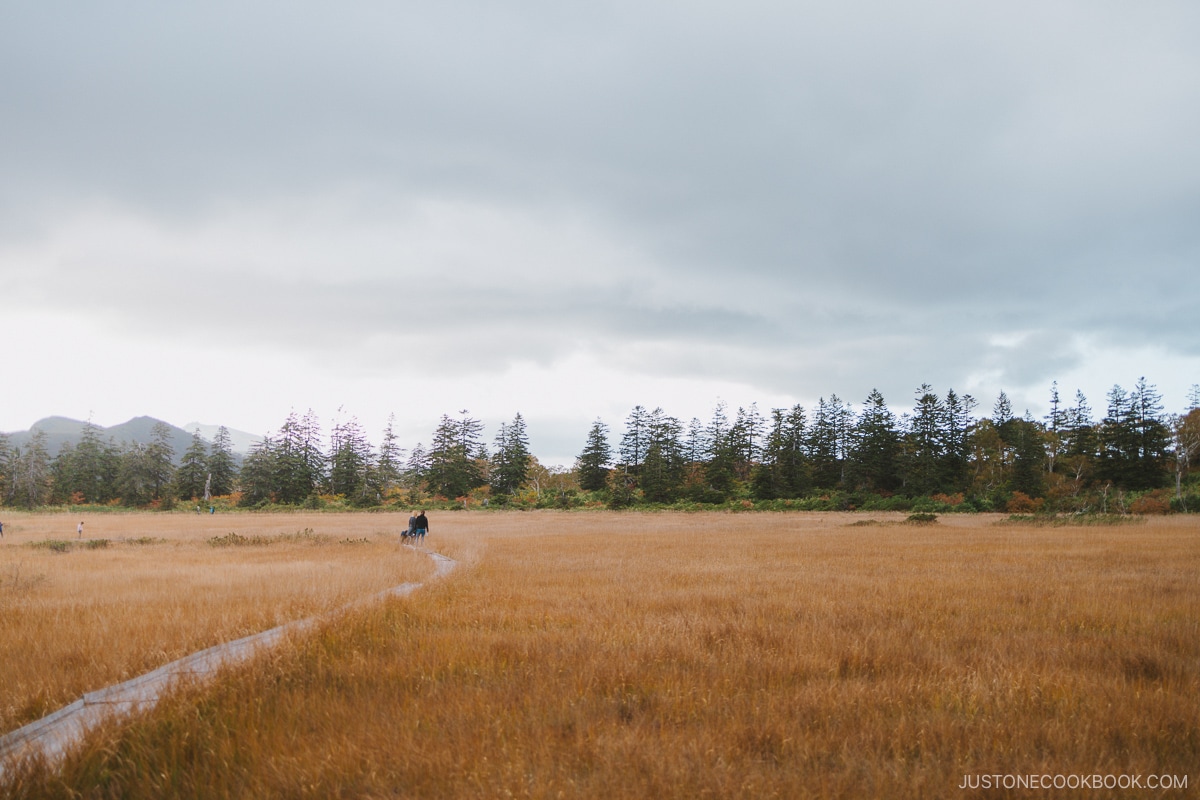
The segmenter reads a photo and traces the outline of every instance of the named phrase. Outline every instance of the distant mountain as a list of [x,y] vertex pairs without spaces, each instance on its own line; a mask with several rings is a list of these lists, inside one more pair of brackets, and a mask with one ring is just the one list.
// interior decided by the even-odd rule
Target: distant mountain
[[[252,447],[263,440],[262,436],[230,428],[226,426],[234,452],[243,455],[249,452]],[[204,424],[197,422],[190,422],[182,427],[189,432],[199,430],[201,436],[211,443],[216,437],[218,431],[221,426],[217,425]]]
[[[51,457],[55,456],[67,442],[74,446],[79,443],[86,423],[60,416],[53,416],[35,422],[29,430],[8,433],[10,446],[24,448],[36,431],[40,430],[46,433],[46,450]],[[118,444],[149,444],[152,440],[153,427],[161,421],[145,415],[111,427],[96,426],[103,441],[111,440]],[[168,424],[170,431],[169,441],[174,453],[174,458],[177,464],[192,441],[192,431],[196,429],[195,424],[187,430]],[[231,442],[236,455],[240,458],[246,451],[239,446],[239,442],[261,438],[239,431],[230,430]],[[217,426],[200,426],[202,435],[211,445],[211,437],[205,436],[204,429],[210,427],[215,437]]]

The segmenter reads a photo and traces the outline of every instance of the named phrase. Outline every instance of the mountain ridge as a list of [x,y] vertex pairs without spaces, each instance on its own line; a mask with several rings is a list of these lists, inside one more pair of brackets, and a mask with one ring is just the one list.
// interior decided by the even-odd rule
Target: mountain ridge
[[[107,427],[92,424],[98,431],[102,440],[111,440],[118,444],[150,444],[153,428],[161,422],[170,428],[169,443],[174,452],[174,459],[177,463],[192,441],[192,431],[199,427],[201,436],[210,446],[219,426],[202,425],[198,423],[189,423],[192,427],[185,429],[147,415],[133,417],[125,422]],[[38,429],[46,434],[46,451],[52,457],[57,455],[65,444],[77,447],[87,422],[58,415],[52,415],[37,421],[26,430],[6,433],[10,447],[25,447]],[[263,437],[226,427],[230,434],[231,446],[235,456],[240,460],[254,443]],[[204,434],[207,428],[212,431],[211,437]]]

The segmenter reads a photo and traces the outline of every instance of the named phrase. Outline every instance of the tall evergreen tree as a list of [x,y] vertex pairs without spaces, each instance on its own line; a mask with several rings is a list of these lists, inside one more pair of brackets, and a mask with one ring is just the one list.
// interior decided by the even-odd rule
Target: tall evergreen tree
[[403,470],[404,450],[399,445],[394,430],[395,413],[389,416],[380,446],[377,468],[378,479],[381,490],[385,495],[391,490],[400,485]]
[[462,423],[444,414],[435,432],[427,455],[428,461],[426,476],[430,490],[434,493],[451,499],[466,496],[474,488],[483,485],[484,479],[479,459],[483,447],[477,443],[478,422],[466,416],[464,411]]
[[5,505],[10,499],[12,463],[12,451],[9,438],[7,434],[0,432],[0,506]]
[[585,491],[598,491],[606,488],[612,455],[608,440],[608,427],[598,418],[590,430],[583,450],[576,461],[580,488]]
[[62,444],[58,453],[52,460],[50,465],[51,477],[51,491],[50,502],[54,504],[65,504],[71,502],[75,496],[75,482],[74,478],[75,468],[74,448],[71,442],[67,441]]
[[854,431],[854,447],[851,453],[848,474],[853,487],[876,492],[895,492],[900,486],[899,466],[900,446],[900,434],[895,416],[888,408],[881,393],[874,388],[865,400]]
[[528,445],[528,438],[523,417],[518,411],[511,424],[502,425],[495,442],[495,451],[490,479],[493,492],[500,494],[515,494],[527,480],[532,460]]
[[644,459],[649,446],[650,436],[650,415],[643,406],[637,404],[626,419],[625,431],[619,445],[619,454],[621,465],[625,472],[636,475]]
[[712,419],[705,432],[707,441],[707,460],[704,471],[708,488],[714,500],[725,500],[732,494],[736,477],[736,442],[732,435],[732,426],[728,419],[725,403],[721,402],[714,410]]
[[802,497],[807,491],[809,485],[807,462],[804,451],[805,433],[805,414],[802,406],[796,404],[790,411],[780,408],[771,410],[771,420],[762,452],[761,461],[754,473],[751,486],[752,495],[757,499],[764,500]]
[[118,482],[121,500],[124,505],[138,507],[147,506],[154,500],[160,474],[156,462],[156,458],[151,456],[148,445],[135,442],[127,445],[122,454]]
[[917,403],[908,422],[908,429],[905,438],[905,484],[908,491],[915,495],[929,494],[941,490],[941,469],[945,454],[945,405],[928,384],[922,384],[917,393]]
[[969,473],[971,448],[969,437],[973,422],[971,413],[977,403],[971,395],[958,396],[952,388],[947,391],[944,401],[943,455],[941,469],[941,480],[943,491],[949,492],[964,491],[968,488],[970,477]]
[[274,501],[289,504],[299,504],[315,492],[322,482],[325,462],[320,446],[320,425],[311,409],[302,420],[293,410],[279,430],[270,452],[273,458],[276,478]]
[[681,439],[682,427],[677,419],[668,415],[659,407],[650,414],[649,425],[649,441],[640,477],[641,488],[646,499],[652,502],[670,502],[676,499],[683,485],[685,461]]
[[175,474],[175,486],[177,495],[182,499],[195,498],[202,498],[208,481],[209,471],[208,463],[209,455],[209,447],[200,434],[198,429],[193,434],[191,442],[181,458],[181,463]]
[[279,463],[276,442],[268,435],[252,446],[245,458],[238,476],[238,485],[241,492],[240,505],[249,507],[265,502],[273,502],[279,495]]
[[52,492],[50,460],[46,444],[47,434],[39,428],[34,431],[23,452],[20,448],[14,448],[11,452],[8,479],[11,505],[31,509],[46,504]]
[[842,458],[844,429],[843,420],[843,405],[835,394],[828,401],[823,397],[819,398],[813,417],[812,424],[808,428],[806,444],[814,482],[817,487],[828,489],[838,488],[842,481]]
[[412,449],[405,464],[404,477],[405,483],[411,490],[416,491],[427,478],[430,465],[429,453],[419,441]]
[[1020,491],[1030,497],[1041,497],[1045,492],[1045,482],[1044,467],[1046,458],[1044,429],[1026,412],[1025,418],[1011,420],[1008,426],[1008,434],[1010,439],[1006,442],[1012,451],[1012,467],[1010,473],[1008,487],[1010,491]]
[[164,422],[156,422],[151,431],[151,441],[145,448],[146,467],[150,483],[151,496],[153,500],[163,500],[169,497],[175,473],[173,448],[170,442],[171,436],[171,427]]
[[378,499],[374,477],[374,454],[365,432],[355,417],[335,422],[331,430],[331,448],[329,460],[329,485],[331,494],[340,495],[357,504],[370,504]]
[[238,478],[238,469],[236,460],[233,454],[231,436],[226,426],[220,426],[212,444],[208,462],[208,471],[212,479],[208,480],[210,493],[214,496],[225,496],[233,492],[237,484]]
[[1125,488],[1135,490],[1155,488],[1165,484],[1167,477],[1167,454],[1170,443],[1170,431],[1164,419],[1161,396],[1153,385],[1147,383],[1144,377],[1139,379],[1132,392],[1127,392],[1116,384],[1108,395],[1108,412],[1101,424],[1099,435],[1100,454],[1097,474],[1099,478]]

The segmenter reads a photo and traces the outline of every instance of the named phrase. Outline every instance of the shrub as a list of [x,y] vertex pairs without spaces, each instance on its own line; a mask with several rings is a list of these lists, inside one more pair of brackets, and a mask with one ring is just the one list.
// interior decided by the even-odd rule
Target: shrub
[[912,514],[907,517],[906,522],[912,524],[932,524],[937,522],[937,515],[932,513],[917,512]]
[[1171,510],[1170,492],[1160,489],[1142,495],[1132,502],[1129,507],[1130,512],[1136,514],[1168,514]]
[[1032,498],[1020,491],[1014,491],[1012,495],[1006,504],[1006,511],[1011,514],[1026,514],[1035,513],[1041,510],[1044,504],[1044,498]]

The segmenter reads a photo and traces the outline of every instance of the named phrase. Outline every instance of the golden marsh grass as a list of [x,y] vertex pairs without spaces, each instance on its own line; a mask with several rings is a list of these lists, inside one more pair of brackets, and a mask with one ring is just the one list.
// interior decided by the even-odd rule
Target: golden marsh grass
[[[1191,774],[1188,795],[1195,796],[1200,745],[1200,528],[1193,518],[1163,518],[1138,526],[1067,528],[999,527],[988,517],[946,517],[931,526],[909,526],[880,514],[881,525],[850,525],[863,516],[827,514],[539,514],[439,514],[431,544],[463,561],[458,571],[415,594],[348,614],[205,686],[179,691],[141,719],[110,724],[90,738],[58,773],[34,769],[17,776],[9,792],[26,797],[903,797],[979,796],[957,789],[966,774]],[[1089,790],[1055,796],[1103,796]]]
[[[339,519],[330,527],[320,515],[241,515],[233,516],[122,514],[96,515],[86,520],[86,537],[76,538],[77,518],[60,515],[5,514],[5,535],[0,545],[0,734],[68,704],[86,692],[126,680],[206,647],[339,607],[358,598],[430,574],[429,560],[398,548],[394,530],[405,523],[397,516],[361,515]],[[237,541],[232,532],[246,541],[239,546],[211,546],[210,538]]]

